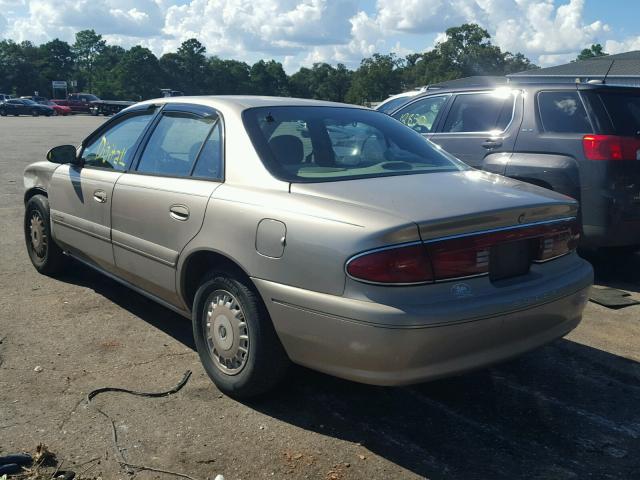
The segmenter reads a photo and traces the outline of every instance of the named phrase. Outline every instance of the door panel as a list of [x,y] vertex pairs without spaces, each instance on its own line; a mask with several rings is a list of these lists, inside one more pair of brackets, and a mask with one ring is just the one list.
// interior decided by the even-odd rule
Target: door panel
[[122,176],[116,184],[112,209],[112,236],[115,261],[119,275],[146,290],[176,305],[180,303],[176,293],[176,265],[179,254],[186,245],[198,232],[202,225],[209,198],[219,184],[211,181],[188,178],[172,178],[128,173]]
[[457,94],[452,101],[442,125],[438,127],[438,131],[431,136],[430,140],[442,147],[447,151],[474,168],[482,168],[484,158],[488,155],[501,152],[512,152],[522,118],[522,92],[499,89],[499,91],[464,93]]
[[107,270],[113,270],[114,262],[110,236],[111,221],[110,216],[112,194],[115,183],[122,173],[118,171],[86,168],[78,168],[67,165],[61,165],[52,176],[49,192],[53,235],[57,242],[66,248],[82,255]]

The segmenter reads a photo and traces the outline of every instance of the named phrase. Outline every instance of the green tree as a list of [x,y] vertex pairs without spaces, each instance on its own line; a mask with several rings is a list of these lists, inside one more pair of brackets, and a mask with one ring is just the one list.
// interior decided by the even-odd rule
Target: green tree
[[303,67],[289,78],[289,87],[291,95],[304,98],[311,98],[342,102],[344,100],[351,83],[351,73],[342,63],[334,67],[326,63],[315,63],[311,69]]
[[208,59],[208,76],[206,83],[207,93],[216,95],[233,94],[245,94],[250,93],[250,68],[248,64],[235,60],[224,60],[214,56]]
[[399,92],[402,88],[402,71],[403,61],[399,59],[393,54],[384,55],[375,53],[372,57],[363,59],[359,67],[353,74],[351,80],[351,84],[346,94],[345,100],[351,103],[362,104],[383,99],[393,93]]
[[599,44],[593,44],[588,48],[583,49],[578,55],[574,61],[578,61],[585,60],[597,57],[605,56],[609,55],[604,50],[602,45],[598,43]]
[[182,89],[192,94],[199,94],[204,93],[204,87],[207,73],[208,73],[206,57],[206,48],[196,39],[192,38],[183,42],[177,51],[177,58],[176,56],[178,71],[181,78]]
[[117,96],[134,100],[138,100],[159,97],[161,85],[158,83],[161,77],[161,69],[158,60],[155,56],[149,49],[139,46],[134,46],[125,53],[115,69],[114,73],[119,89]]
[[94,73],[93,90],[99,97],[109,99],[115,99],[119,98],[123,89],[121,82],[127,82],[127,79],[117,78],[114,72],[126,54],[126,50],[120,46],[110,45],[106,45],[95,59],[94,66]]
[[288,79],[281,63],[271,60],[267,62],[260,60],[250,68],[250,85],[252,93],[258,95],[270,95],[285,96],[289,94],[288,85]]
[[446,39],[436,45],[434,49],[424,53],[407,56],[407,66],[403,74],[404,81],[406,87],[416,87],[459,78],[478,75],[503,75],[519,71],[538,68],[520,53],[502,52],[500,48],[491,43],[489,33],[476,24],[464,24],[458,27],[453,27],[446,30]]
[[106,41],[92,29],[90,30],[83,30],[76,33],[75,42],[72,47],[72,50],[78,70],[83,80],[85,80],[88,86],[89,92],[93,90],[94,70],[94,66],[97,58],[104,50],[106,46]]
[[55,80],[69,81],[73,76],[74,60],[70,45],[66,42],[57,39],[55,39],[39,46],[39,62],[38,66],[40,77],[40,84],[41,82],[40,93],[43,95],[54,94],[51,90],[51,82]]

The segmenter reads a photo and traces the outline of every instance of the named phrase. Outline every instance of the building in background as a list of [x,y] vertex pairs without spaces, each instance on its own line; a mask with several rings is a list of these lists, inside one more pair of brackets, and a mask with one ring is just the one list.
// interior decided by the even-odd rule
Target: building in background
[[613,85],[640,87],[640,51],[630,51],[625,53],[603,56],[551,67],[525,71],[507,75],[510,81],[521,83],[535,82],[562,83],[568,83],[596,81],[605,81],[606,84]]

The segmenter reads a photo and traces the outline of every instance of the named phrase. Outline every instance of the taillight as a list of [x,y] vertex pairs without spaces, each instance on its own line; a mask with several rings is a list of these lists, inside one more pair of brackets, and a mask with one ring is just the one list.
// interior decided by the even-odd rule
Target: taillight
[[560,225],[553,227],[549,227],[543,235],[538,241],[538,245],[537,254],[534,260],[538,262],[543,262],[566,254],[576,249],[580,237],[580,233],[577,221],[566,224]]
[[349,275],[356,279],[368,282],[388,284],[409,284],[424,283],[433,281],[432,269],[423,244],[414,244],[416,245],[403,246],[365,253],[350,260],[347,265],[347,271]]
[[354,279],[371,283],[398,285],[428,283],[484,275],[490,272],[492,247],[512,242],[522,241],[527,243],[523,251],[527,252],[528,262],[544,262],[566,254],[576,249],[580,234],[578,222],[574,219],[499,229],[494,231],[465,234],[452,238],[430,240],[422,244],[414,244],[387,248],[364,253],[354,257],[347,263],[346,271]]
[[640,160],[640,139],[633,137],[629,137],[609,135],[601,135],[592,134],[583,136],[583,148],[587,159],[592,160]]

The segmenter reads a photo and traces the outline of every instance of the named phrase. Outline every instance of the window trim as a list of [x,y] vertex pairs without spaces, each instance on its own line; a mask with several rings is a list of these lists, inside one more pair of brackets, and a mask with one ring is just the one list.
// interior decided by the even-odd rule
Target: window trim
[[410,101],[404,104],[392,113],[387,114],[404,125],[410,128],[396,117],[397,114],[401,114],[402,111],[408,108],[415,103],[420,101],[437,97],[447,97],[438,113],[432,128],[430,132],[421,133],[421,135],[430,135],[436,133],[439,128],[443,118],[448,111],[449,104],[454,94],[452,93],[438,93],[440,94],[427,95],[423,95],[413,99]]
[[503,130],[499,131],[495,130],[475,131],[455,132],[446,132],[441,130],[453,107],[456,97],[464,95],[491,95],[496,89],[489,90],[462,92],[455,92],[453,100],[450,101],[450,104],[444,115],[444,119],[438,127],[437,131],[431,133],[434,135],[486,135],[499,136],[505,134],[511,127],[514,122],[516,116],[517,100],[522,97],[522,90],[518,89],[512,89],[513,92],[517,92],[517,94],[513,96],[511,116],[509,121]]
[[[556,89],[554,90],[540,90],[536,92],[535,99],[535,107],[536,119],[538,123],[538,127],[540,134],[557,135],[580,135],[591,134],[596,131],[593,121],[589,113],[590,109],[586,104],[583,97],[578,89]],[[591,132],[559,132],[546,130],[542,117],[540,106],[540,96],[545,93],[575,93],[579,98],[587,118],[587,120],[591,128]]]
[[123,170],[118,170],[90,165],[86,165],[83,161],[82,168],[84,168],[123,173],[127,172],[137,155],[140,144],[146,133],[155,120],[163,107],[158,108],[158,104],[153,104],[128,110],[114,116],[89,135],[82,141],[80,150],[78,155],[81,159],[87,146],[87,145],[100,135],[111,128],[132,117],[148,111],[155,107],[159,109],[151,115],[151,119],[137,139],[133,146],[133,155]]
[[[224,118],[220,111],[210,106],[198,104],[177,103],[164,103],[142,137],[131,163],[125,173],[139,175],[192,180],[207,181],[217,183],[224,183],[226,172],[226,132]],[[216,118],[207,135],[205,142],[208,140],[214,129],[219,124],[221,128],[221,144],[220,148],[221,158],[221,174],[219,178],[197,177],[193,176],[193,171],[199,159],[204,146],[204,142],[199,151],[195,161],[190,171],[189,175],[173,175],[150,172],[141,172],[137,170],[141,159],[151,137],[162,117],[164,112],[171,113],[185,113],[195,117],[204,118],[215,116]]]

